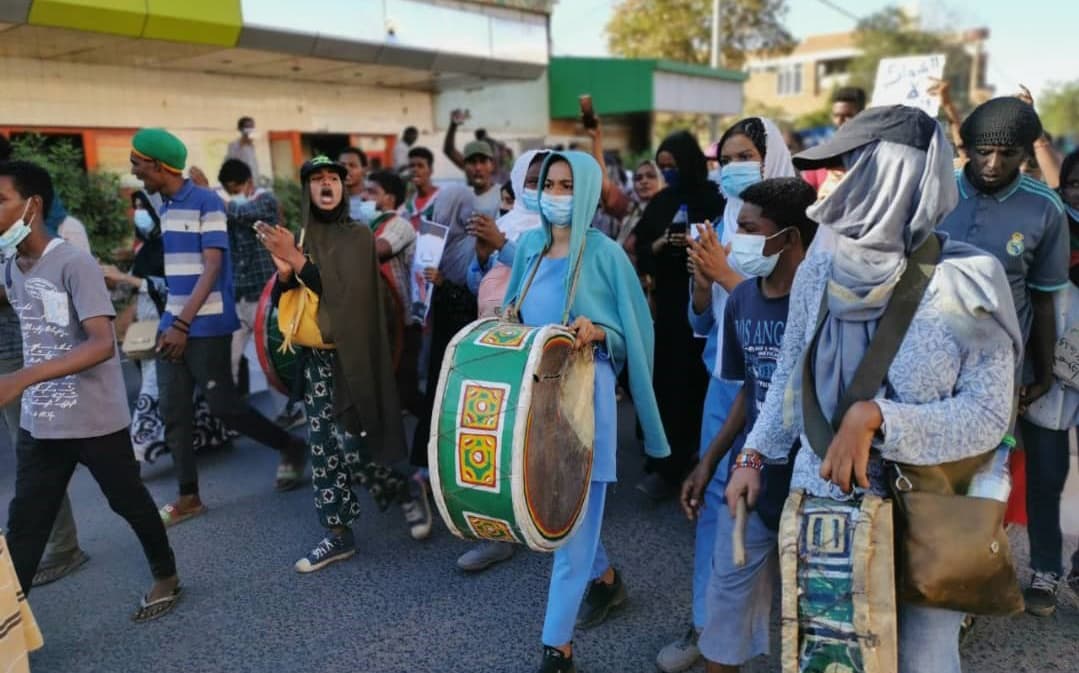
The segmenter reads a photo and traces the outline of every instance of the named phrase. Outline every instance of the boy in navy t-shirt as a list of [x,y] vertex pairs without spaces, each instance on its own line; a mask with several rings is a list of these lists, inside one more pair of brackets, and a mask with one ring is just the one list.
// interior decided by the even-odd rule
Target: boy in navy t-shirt
[[[805,209],[817,199],[813,188],[799,178],[775,178],[756,183],[741,194],[744,204],[738,216],[738,234],[732,239],[730,254],[733,263],[749,278],[732,291],[725,310],[721,377],[744,382],[725,423],[682,488],[682,504],[689,518],[695,518],[703,502],[702,494],[723,456],[734,446],[740,449],[755,421],[766,396],[779,357],[788,310],[790,292],[796,272],[815,233],[817,225],[806,217]],[[739,455],[730,469],[762,469],[762,490],[747,520],[745,535],[746,566],[734,568],[730,548],[733,517],[719,516],[712,572],[707,592],[708,614],[698,643],[710,673],[734,671],[753,657],[768,653],[769,621],[773,590],[779,584],[776,528],[790,484],[791,465],[763,465]]]

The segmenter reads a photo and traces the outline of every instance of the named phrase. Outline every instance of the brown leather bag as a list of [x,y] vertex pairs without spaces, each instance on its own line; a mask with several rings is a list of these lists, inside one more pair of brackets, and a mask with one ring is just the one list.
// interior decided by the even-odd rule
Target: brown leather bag
[[[966,496],[973,475],[993,457],[996,447],[991,451],[951,463],[929,466],[888,463],[888,484],[894,498],[897,599],[902,602],[961,611],[981,615],[1006,615],[1024,609],[1003,521],[1006,504],[994,499]],[[816,333],[803,362],[803,415],[806,434],[813,449],[823,460],[841,420],[853,402],[876,398],[940,258],[940,241],[934,234],[912,254],[866,352],[830,421],[825,417],[816,394],[813,366],[817,342],[827,314],[826,294],[822,300]]]

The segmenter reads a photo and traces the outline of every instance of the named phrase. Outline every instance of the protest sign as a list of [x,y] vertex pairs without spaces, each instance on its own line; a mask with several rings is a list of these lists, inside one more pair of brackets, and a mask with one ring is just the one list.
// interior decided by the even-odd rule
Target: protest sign
[[432,285],[425,277],[424,272],[426,268],[438,268],[444,248],[448,231],[448,227],[423,219],[421,223],[416,245],[411,272],[412,276],[411,291],[411,304],[410,313],[412,318],[424,323],[430,308]]
[[936,95],[928,93],[934,80],[942,78],[946,58],[944,54],[924,55],[881,59],[878,66],[871,106],[905,105],[921,109],[932,117],[937,117],[940,101]]

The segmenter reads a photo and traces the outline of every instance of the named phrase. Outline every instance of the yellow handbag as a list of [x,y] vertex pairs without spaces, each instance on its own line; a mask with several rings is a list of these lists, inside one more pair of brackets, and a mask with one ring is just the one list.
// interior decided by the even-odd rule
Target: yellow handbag
[[[282,353],[295,351],[294,345],[326,350],[335,348],[334,344],[325,342],[318,325],[317,319],[320,297],[303,283],[297,272],[295,277],[300,286],[283,292],[279,297],[277,320],[283,341],[278,350]],[[302,247],[305,232],[301,232],[299,245]]]

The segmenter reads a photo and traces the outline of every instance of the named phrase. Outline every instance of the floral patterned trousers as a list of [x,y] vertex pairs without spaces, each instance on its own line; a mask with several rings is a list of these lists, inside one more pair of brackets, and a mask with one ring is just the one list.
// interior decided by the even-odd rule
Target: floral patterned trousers
[[304,398],[308,427],[308,443],[310,451],[315,504],[321,524],[326,528],[349,527],[359,515],[360,508],[352,488],[353,479],[368,491],[381,511],[393,503],[406,501],[410,498],[407,478],[396,470],[369,460],[364,456],[363,439],[346,431],[334,416],[334,395],[333,372],[337,354],[334,350],[312,349],[305,362],[304,375],[306,384]]

